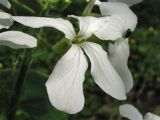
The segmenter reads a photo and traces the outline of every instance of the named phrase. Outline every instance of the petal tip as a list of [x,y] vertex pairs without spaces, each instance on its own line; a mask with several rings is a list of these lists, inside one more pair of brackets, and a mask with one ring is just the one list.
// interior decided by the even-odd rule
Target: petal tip
[[127,99],[127,98],[126,94],[125,94],[121,96],[117,98],[117,99],[122,101]]

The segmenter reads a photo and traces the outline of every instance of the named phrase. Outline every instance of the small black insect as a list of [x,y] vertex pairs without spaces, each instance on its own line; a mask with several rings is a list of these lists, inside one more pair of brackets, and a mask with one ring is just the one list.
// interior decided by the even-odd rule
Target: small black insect
[[128,29],[125,35],[125,38],[131,37],[130,36],[132,33],[131,29]]

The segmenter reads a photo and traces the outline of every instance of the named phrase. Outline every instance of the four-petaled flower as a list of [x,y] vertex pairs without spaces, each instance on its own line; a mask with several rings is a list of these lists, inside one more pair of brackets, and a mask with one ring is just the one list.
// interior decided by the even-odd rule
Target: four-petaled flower
[[110,63],[108,59],[107,53],[105,52],[101,46],[95,43],[87,41],[93,34],[100,38],[102,34],[100,30],[104,27],[104,25],[108,23],[111,17],[103,17],[99,18],[89,17],[85,17],[69,16],[75,18],[79,20],[80,30],[77,35],[72,25],[70,22],[61,18],[53,18],[31,17],[24,17],[16,16],[12,18],[18,22],[30,27],[37,28],[45,26],[52,27],[56,28],[64,33],[66,38],[69,39],[72,44],[71,48],[68,51],[58,62],[55,67],[46,84],[47,89],[50,100],[53,106],[60,110],[71,114],[79,112],[83,108],[84,104],[83,85],[84,80],[84,76],[88,66],[87,60],[84,54],[84,51],[89,58],[91,63],[91,74],[97,85],[103,89],[107,93],[113,97],[120,100],[126,100],[126,93],[125,89],[124,84],[120,77]]

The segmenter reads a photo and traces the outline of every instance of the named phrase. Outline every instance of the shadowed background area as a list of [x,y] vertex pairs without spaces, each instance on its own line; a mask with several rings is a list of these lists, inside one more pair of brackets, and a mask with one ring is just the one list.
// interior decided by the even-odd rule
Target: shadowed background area
[[[160,68],[160,13],[159,15],[160,7],[160,0],[145,0],[142,3],[134,6],[131,9],[135,12],[139,19],[138,26],[132,35],[129,40],[130,44],[131,53],[129,61],[129,67],[132,72],[134,80],[134,88],[129,92],[127,101],[118,101],[103,92],[94,82],[90,74],[89,69],[86,74],[86,79],[84,83],[84,93],[86,101],[84,109],[81,112],[74,115],[69,115],[62,112],[58,111],[52,107],[49,101],[45,87],[45,83],[53,69],[55,64],[65,52],[68,48],[67,44],[64,44],[58,49],[53,45],[60,41],[64,36],[62,33],[52,28],[34,29],[29,28],[16,23],[11,27],[11,30],[18,30],[32,35],[38,38],[38,47],[34,49],[32,57],[33,57],[32,64],[26,78],[17,111],[16,112],[16,120],[122,120],[119,114],[118,106],[124,103],[128,103],[132,104],[138,108],[143,114],[147,112],[151,112],[160,115]],[[84,9],[87,4],[84,0],[53,0],[12,0],[12,10],[7,10],[3,7],[5,11],[9,12],[13,15],[34,16],[61,17],[67,18],[66,17],[71,14],[77,15],[81,15]],[[12,90],[15,82],[17,71],[15,70],[17,63],[21,58],[17,60],[17,56],[26,50],[13,50],[9,48],[4,46],[0,46],[0,120],[5,120],[4,115],[7,111],[10,95],[14,94]],[[100,16],[98,7],[94,7],[92,14],[95,16]],[[100,43],[104,47],[107,51],[107,43]],[[77,21],[71,19],[75,26],[77,26]],[[1,30],[1,32],[6,30]]]

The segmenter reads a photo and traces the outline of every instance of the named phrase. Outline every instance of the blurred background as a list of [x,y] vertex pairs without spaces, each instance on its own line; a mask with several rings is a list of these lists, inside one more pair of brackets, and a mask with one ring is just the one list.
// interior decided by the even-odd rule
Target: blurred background
[[[132,104],[138,108],[142,113],[151,112],[160,115],[160,0],[145,0],[140,4],[136,5],[131,8],[139,18],[138,26],[137,28],[130,38],[130,46],[131,54],[129,60],[129,67],[132,72],[134,80],[134,87],[128,95],[127,101],[119,101],[104,93],[94,82],[90,74],[89,69],[86,75],[86,79],[84,83],[84,91],[86,103],[83,110],[79,113],[73,115],[69,115],[59,111],[52,107],[49,101],[45,87],[45,83],[53,69],[55,64],[69,47],[68,45],[64,43],[63,49],[55,49],[55,44],[61,40],[64,36],[62,33],[52,28],[34,29],[16,23],[9,29],[14,30],[18,30],[32,35],[38,38],[38,47],[33,50],[32,60],[32,64],[26,78],[16,113],[16,120],[122,120],[119,114],[118,108],[120,104],[128,103]],[[81,15],[84,9],[87,4],[85,0],[12,0],[12,9],[8,10],[1,6],[0,7],[7,12],[11,13],[12,15],[35,16],[62,17],[66,18],[69,14]],[[7,110],[9,104],[10,96],[14,94],[13,89],[15,82],[17,73],[16,68],[19,68],[18,63],[21,59],[18,54],[25,52],[25,50],[14,50],[4,46],[0,46],[0,120],[5,120],[4,116]],[[94,7],[92,14],[95,16],[100,16],[98,7]],[[101,43],[106,51],[107,49],[107,43]],[[77,27],[77,21],[71,20]],[[1,30],[1,32],[6,30]]]

